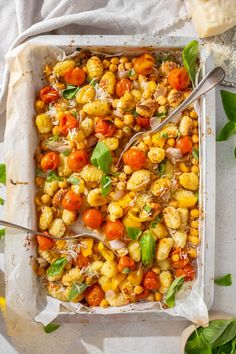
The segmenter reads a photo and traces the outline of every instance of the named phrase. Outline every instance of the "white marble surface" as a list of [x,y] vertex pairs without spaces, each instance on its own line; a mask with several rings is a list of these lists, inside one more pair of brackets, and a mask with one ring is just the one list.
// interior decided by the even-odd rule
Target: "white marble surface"
[[[46,353],[57,354],[102,354],[141,354],[145,353],[154,354],[179,354],[180,333],[188,325],[188,321],[177,321],[173,319],[159,322],[143,316],[138,320],[130,318],[129,321],[114,320],[110,321],[97,321],[92,323],[74,324],[64,324],[56,331],[48,335],[43,332],[41,327],[34,323],[26,323],[20,335],[14,339],[7,336],[3,320],[0,313],[0,354],[7,354],[42,354]],[[215,299],[212,309],[231,313],[236,316],[236,303],[235,299],[236,287],[235,253],[236,235],[235,229],[236,215],[236,160],[233,154],[233,150],[236,145],[236,136],[233,136],[229,141],[217,143],[217,168],[216,172],[217,178],[216,205],[216,227],[215,276],[222,275],[226,273],[233,273],[233,287],[215,287]],[[217,127],[221,127],[226,119],[222,106],[218,89],[217,94]],[[179,35],[195,35],[191,24],[186,24],[179,28],[172,34]],[[0,285],[3,279],[0,271]],[[0,297],[3,290],[0,286]]]

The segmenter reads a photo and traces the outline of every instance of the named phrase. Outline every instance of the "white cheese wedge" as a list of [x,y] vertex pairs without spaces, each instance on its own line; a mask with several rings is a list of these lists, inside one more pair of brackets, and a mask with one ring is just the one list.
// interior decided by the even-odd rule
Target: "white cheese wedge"
[[236,25],[236,0],[185,0],[189,11],[192,18],[193,23],[199,35],[199,37],[203,38],[219,34],[224,32]]

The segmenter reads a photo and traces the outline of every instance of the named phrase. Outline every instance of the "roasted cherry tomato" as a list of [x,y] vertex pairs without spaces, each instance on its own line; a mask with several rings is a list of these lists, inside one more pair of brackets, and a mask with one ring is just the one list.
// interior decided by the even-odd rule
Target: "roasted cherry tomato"
[[44,172],[45,171],[50,170],[54,170],[58,167],[59,163],[59,156],[57,152],[50,152],[43,156],[43,158],[41,160],[41,166]]
[[95,133],[99,133],[105,136],[106,137],[111,137],[115,134],[116,130],[116,127],[113,122],[108,119],[98,119],[95,126]]
[[172,262],[172,264],[173,268],[183,268],[189,263],[189,259],[187,258],[182,258],[175,262]]
[[85,72],[80,68],[78,67],[74,68],[72,68],[65,73],[64,78],[66,82],[72,85],[77,86],[81,85],[85,80],[86,76]]
[[127,90],[127,92],[131,91],[132,87],[132,83],[131,80],[127,79],[124,78],[124,79],[119,80],[116,85],[116,94],[118,97],[122,97]]
[[176,277],[179,277],[183,275],[185,276],[185,281],[192,281],[195,277],[195,271],[193,266],[190,263],[186,265],[184,266],[186,267],[182,268],[176,269],[175,273]]
[[103,217],[101,212],[98,210],[94,208],[89,208],[91,209],[87,209],[83,214],[83,216],[82,218],[85,225],[93,229],[99,229],[101,226],[103,221]]
[[87,152],[84,150],[80,150],[73,152],[69,155],[68,160],[68,167],[74,172],[79,172],[83,167],[89,163],[89,160]]
[[79,122],[78,121],[72,114],[68,113],[69,114],[66,114],[60,119],[59,126],[61,132],[64,136],[68,135],[69,131],[70,130],[71,130],[78,127],[79,126]]
[[46,104],[48,104],[57,100],[59,96],[59,92],[57,90],[50,86],[44,86],[40,91],[39,96],[42,101]]
[[146,157],[144,152],[133,148],[131,148],[124,153],[123,158],[124,164],[128,165],[129,166],[134,170],[138,170],[143,168],[145,164],[146,160]]
[[144,117],[139,116],[139,117],[136,118],[136,124],[140,125],[142,128],[146,129],[150,128],[150,118]]
[[177,90],[184,90],[188,87],[190,83],[190,79],[187,71],[185,68],[181,67],[182,68],[176,68],[170,71],[170,72],[168,76],[168,82],[172,88],[176,89]]
[[68,191],[62,200],[62,204],[63,208],[71,211],[75,211],[79,209],[80,209],[81,205],[82,205],[83,201],[82,197],[78,194],[72,191]]
[[134,69],[137,74],[145,75],[149,75],[152,71],[155,60],[153,56],[149,54],[146,53],[136,59],[134,63]]
[[139,300],[144,299],[148,297],[150,293],[150,290],[144,287],[144,289],[142,293],[140,294],[136,294],[136,298]]
[[42,235],[37,235],[37,239],[39,247],[40,250],[45,251],[51,249],[55,246],[55,242],[54,240],[47,237],[41,236]]
[[192,142],[189,137],[186,136],[186,137],[181,138],[177,141],[176,146],[178,148],[181,150],[182,154],[191,153],[192,151]]
[[78,255],[75,261],[75,265],[79,268],[81,269],[87,267],[89,264],[89,258],[82,255],[82,253],[78,254]]
[[118,271],[122,273],[123,274],[128,274],[130,271],[135,270],[135,262],[131,258],[127,256],[124,256],[119,259],[118,267]]
[[110,240],[120,239],[123,238],[124,230],[124,226],[122,222],[118,220],[114,221],[116,222],[109,221],[106,223],[104,231],[107,238]]
[[91,286],[85,291],[85,298],[89,305],[92,306],[99,306],[101,302],[104,298],[105,295],[103,291],[100,286],[101,285],[95,284]]
[[146,288],[150,290],[160,289],[160,282],[159,278],[156,273],[152,271],[149,271],[145,274],[143,283]]

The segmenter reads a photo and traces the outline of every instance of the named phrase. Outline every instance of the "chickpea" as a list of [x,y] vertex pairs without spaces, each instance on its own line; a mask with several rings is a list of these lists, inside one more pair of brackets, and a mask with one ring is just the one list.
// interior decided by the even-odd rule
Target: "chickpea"
[[61,131],[59,127],[60,126],[55,126],[52,130],[53,135],[61,135]]
[[199,225],[199,223],[196,219],[194,222],[193,220],[190,224],[191,227],[194,228],[198,229]]
[[167,100],[165,96],[159,96],[157,99],[158,104],[162,106],[164,106],[167,102]]
[[195,165],[191,167],[191,171],[197,174],[198,172],[199,174],[199,167]]
[[193,135],[192,138],[193,143],[198,143],[199,140],[198,135]]
[[133,126],[134,120],[134,118],[132,114],[125,114],[124,117],[124,124],[128,126]]
[[119,118],[115,118],[114,122],[115,126],[119,129],[122,129],[124,125],[124,122]]
[[162,294],[161,293],[157,291],[156,293],[155,291],[155,301],[160,302],[162,298]]
[[125,67],[123,63],[122,63],[118,65],[118,71],[124,71],[125,69]]
[[128,58],[124,56],[125,57],[121,57],[119,60],[120,63],[124,64],[129,62],[129,59]]
[[118,69],[116,64],[110,64],[109,69],[109,71],[114,72],[118,71],[116,70]]
[[143,139],[144,143],[148,146],[152,146],[152,139],[150,135],[146,136],[144,136]]
[[119,63],[119,58],[118,57],[114,57],[111,59],[111,63],[114,64],[118,65]]
[[198,218],[199,216],[199,210],[197,209],[191,209],[190,214],[193,218]]
[[198,116],[195,110],[192,110],[189,115],[190,115],[191,118],[196,119],[198,118]]
[[135,124],[133,128],[135,132],[138,132],[142,130],[140,129],[142,129],[140,125],[136,124]]
[[133,63],[129,62],[127,63],[125,63],[125,69],[127,70],[131,70],[133,67]]
[[41,200],[44,204],[48,204],[49,203],[51,199],[49,195],[48,194],[44,194],[43,196],[42,194]]
[[167,144],[172,147],[175,145],[175,139],[171,138],[170,137],[167,141]]
[[35,181],[36,185],[40,187],[41,185],[42,187],[42,185],[44,181],[45,180],[41,177],[38,177],[38,175],[35,179]]
[[105,70],[106,69],[109,67],[110,63],[110,61],[106,59],[104,59],[102,63]]
[[126,126],[122,128],[122,133],[123,131],[124,135],[128,136],[128,137],[132,135],[132,132],[130,128]]
[[125,165],[124,168],[124,173],[127,174],[132,174],[133,171],[131,167],[127,165]]

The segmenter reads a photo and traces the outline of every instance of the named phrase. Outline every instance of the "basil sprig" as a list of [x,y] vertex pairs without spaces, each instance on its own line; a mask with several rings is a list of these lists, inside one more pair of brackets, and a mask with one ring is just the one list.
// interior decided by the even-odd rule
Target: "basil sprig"
[[232,134],[236,132],[236,94],[228,91],[222,90],[220,92],[224,110],[228,119],[228,121],[221,130],[217,136],[216,140],[219,141],[226,141]]
[[198,42],[195,40],[194,40],[190,42],[184,47],[182,54],[182,58],[184,66],[188,72],[188,73],[194,87],[195,82],[196,70],[196,62],[198,54]]
[[93,165],[99,168],[106,174],[108,174],[109,171],[112,163],[112,157],[110,152],[106,145],[101,142],[98,142],[93,152],[90,160]]
[[199,160],[199,149],[197,148],[193,148],[192,153],[193,156],[195,160]]
[[130,238],[133,240],[137,240],[142,233],[142,232],[139,228],[131,227],[126,227],[126,230],[129,237]]
[[81,87],[71,85],[67,85],[66,90],[65,88],[62,92],[62,96],[66,99],[71,99],[75,98],[76,94],[79,92],[80,88]]
[[47,274],[48,276],[52,276],[59,275],[62,271],[67,263],[67,259],[65,257],[61,257],[53,262],[51,264],[47,270]]
[[73,283],[72,287],[68,295],[68,300],[71,301],[75,300],[77,296],[84,292],[87,288],[88,286],[87,284],[82,282],[82,283],[79,284]]
[[176,278],[171,285],[167,293],[166,298],[166,304],[171,308],[175,306],[175,297],[176,293],[180,290],[184,283],[184,280],[185,276],[181,276],[177,278]]
[[102,196],[107,196],[109,194],[111,187],[111,181],[112,183],[111,177],[106,175],[107,176],[102,176],[101,181],[101,192]]
[[232,275],[229,273],[221,277],[219,277],[214,280],[215,284],[222,286],[231,286],[232,284]]
[[46,182],[47,180],[47,182],[58,181],[63,181],[64,179],[64,178],[57,175],[54,171],[50,171],[47,176]]
[[155,252],[156,244],[155,238],[153,236],[151,231],[148,231],[144,233],[140,239],[141,255],[142,262],[145,267],[147,267],[151,265],[152,264]]

